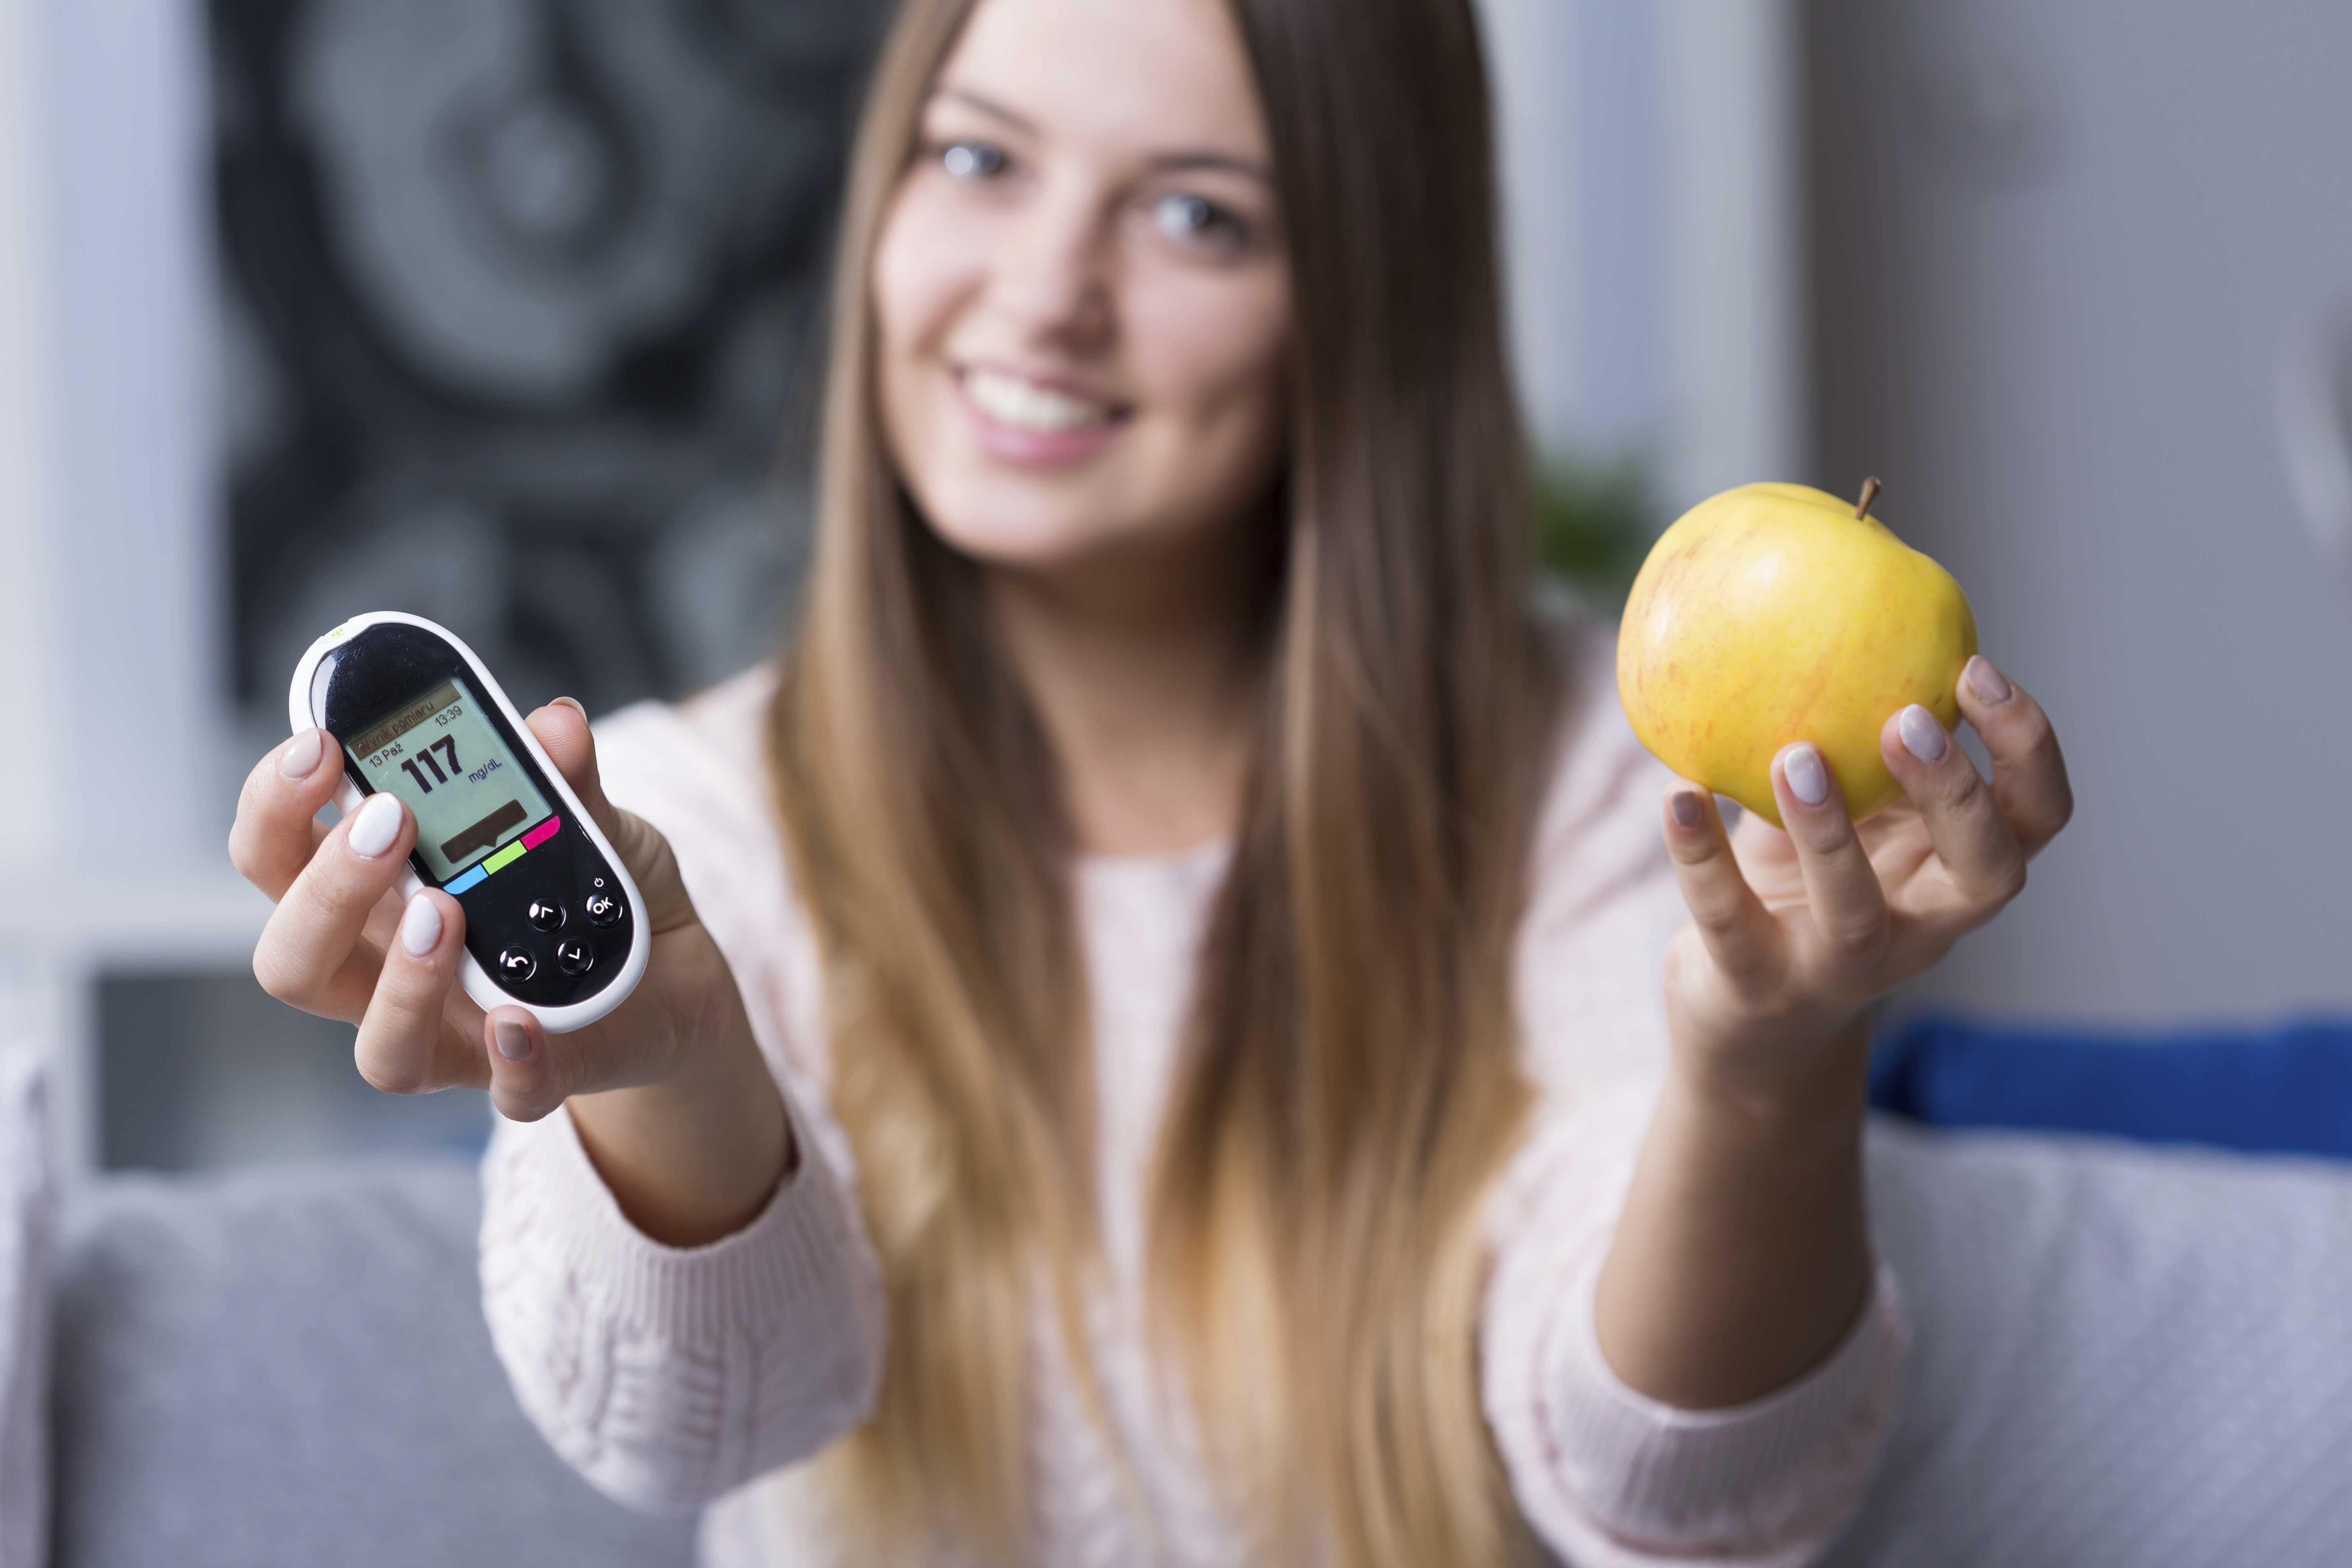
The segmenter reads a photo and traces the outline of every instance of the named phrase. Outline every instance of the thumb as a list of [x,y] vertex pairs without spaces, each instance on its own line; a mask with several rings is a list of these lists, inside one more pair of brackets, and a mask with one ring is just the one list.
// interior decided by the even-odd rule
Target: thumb
[[483,1016],[483,1040],[490,1070],[490,1098],[496,1110],[509,1120],[533,1122],[548,1115],[564,1100],[547,1036],[536,1018],[525,1009],[509,1005],[492,1009]]
[[613,805],[604,791],[596,762],[595,743],[583,707],[574,700],[563,696],[530,714],[525,721],[628,870],[646,901],[646,915],[656,933],[692,922],[696,918],[667,840],[643,819]]
[[583,706],[570,697],[561,697],[530,713],[525,721],[551,762],[607,837],[614,837],[618,815],[604,795],[596,762],[595,743]]

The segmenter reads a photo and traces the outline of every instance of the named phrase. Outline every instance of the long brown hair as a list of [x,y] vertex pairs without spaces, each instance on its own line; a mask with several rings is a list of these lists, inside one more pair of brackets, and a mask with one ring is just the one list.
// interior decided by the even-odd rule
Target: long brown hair
[[[1524,457],[1502,349],[1489,104],[1469,0],[1229,0],[1264,105],[1287,241],[1295,320],[1277,548],[1268,552],[1265,695],[1246,805],[1202,952],[1186,1051],[1167,1112],[1150,1202],[1153,1323],[1188,1384],[1209,1452],[1263,1555],[1293,1560],[1316,1537],[1344,1564],[1497,1563],[1526,1543],[1486,1429],[1475,1382],[1480,1200],[1525,1110],[1507,982],[1527,854],[1559,685],[1533,616]],[[836,280],[814,566],[773,714],[772,757],[797,879],[824,946],[835,1107],[859,1157],[861,1200],[887,1280],[889,1352],[878,1412],[828,1459],[856,1526],[879,1557],[924,1532],[1013,1563],[1030,1546],[1027,1404],[1032,1302],[1044,1281],[1089,1401],[1093,1396],[1076,1307],[1096,1252],[1092,1065],[1065,825],[1048,744],[985,614],[979,569],[931,532],[894,472],[878,416],[870,271],[881,221],[913,154],[920,110],[976,0],[908,0],[879,63],[856,146]]]

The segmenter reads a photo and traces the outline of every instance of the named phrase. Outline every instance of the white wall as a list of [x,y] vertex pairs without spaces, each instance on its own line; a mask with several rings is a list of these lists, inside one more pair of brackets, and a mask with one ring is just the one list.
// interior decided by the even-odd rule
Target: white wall
[[1534,438],[1550,449],[1570,449],[1580,422],[1579,337],[1575,306],[1582,287],[1574,214],[1581,186],[1574,95],[1564,85],[1573,79],[1579,42],[1572,0],[1482,0],[1501,160],[1507,270],[1514,355],[1525,414]]
[[[50,611],[53,605],[55,521],[51,488],[51,351],[47,237],[44,34],[36,0],[0,0],[0,908],[37,905],[58,840],[55,832],[67,770],[58,744]],[[68,998],[49,954],[26,932],[0,933],[0,1039],[28,1037],[48,1043],[61,1073],[56,1095],[68,1165],[84,1159],[89,1105],[76,1062],[55,1048],[69,1031],[62,1017]]]
[[1726,489],[1764,479],[1813,483],[1806,305],[1801,59],[1794,0],[1653,0],[1662,30],[1666,317],[1664,326],[1669,380],[1661,468],[1664,495],[1678,510]]
[[1810,479],[1800,73],[1794,0],[1483,0],[1498,104],[1516,358],[1531,430],[1546,449],[1604,461],[1630,456],[1645,462],[1669,515],[1717,490],[1759,479]]
[[215,522],[211,400],[205,349],[209,327],[200,8],[179,0],[0,0],[0,1028],[31,1028],[55,1051],[58,1155],[69,1176],[89,1168],[94,1154],[95,1078],[89,1047],[90,980],[109,966],[234,963],[249,948],[267,908],[226,865],[227,710],[219,673],[220,536]]
[[46,206],[44,37],[36,0],[0,0],[0,884],[26,879],[54,848],[60,778],[48,626],[55,528],[49,481],[51,378]]
[[217,865],[225,833],[213,752],[221,730],[219,551],[212,470],[211,397],[200,347],[208,333],[206,142],[203,133],[201,7],[178,0],[47,0],[47,148],[53,414],[52,498],[58,533],[56,587],[63,615],[52,627],[71,700],[57,717],[66,756],[139,755],[145,765],[78,769],[58,818],[76,865]]
[[200,350],[208,325],[198,9],[176,0],[0,0],[0,730],[16,754],[0,771],[0,818],[16,826],[0,847],[0,878],[39,877],[45,868],[149,867],[160,857],[177,873],[217,857],[223,828],[213,746],[219,726],[217,547],[206,379]]

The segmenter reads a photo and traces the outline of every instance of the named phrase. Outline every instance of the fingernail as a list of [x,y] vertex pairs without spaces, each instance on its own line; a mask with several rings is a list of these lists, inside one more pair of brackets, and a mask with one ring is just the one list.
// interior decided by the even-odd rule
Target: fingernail
[[552,704],[569,707],[578,714],[584,721],[587,718],[584,708],[578,700],[567,696],[561,696],[552,700]]
[[323,731],[313,728],[289,740],[281,750],[278,765],[281,776],[293,781],[307,778],[317,767],[321,757]]
[[1700,826],[1704,814],[1702,804],[1696,793],[1690,791],[1678,791],[1671,798],[1670,805],[1673,816],[1678,826],[1687,830]]
[[411,900],[403,918],[399,932],[402,946],[411,956],[421,957],[431,952],[438,943],[443,929],[442,914],[434,901],[425,893],[420,892]]
[[1997,668],[1981,656],[1972,656],[1965,668],[1964,677],[1972,693],[1986,706],[1998,706],[2009,700],[2014,692],[2011,684]]
[[347,841],[352,853],[362,858],[372,859],[384,854],[399,836],[402,824],[402,810],[399,801],[392,795],[380,792],[370,796],[354,816]]
[[530,1047],[528,1029],[520,1023],[501,1019],[494,1022],[494,1034],[499,1050],[506,1059],[518,1061],[529,1056]]
[[1828,798],[1829,778],[1820,755],[1811,745],[1800,743],[1789,749],[1782,761],[1783,773],[1792,792],[1802,804],[1811,806],[1820,805]]
[[1899,735],[1906,749],[1921,763],[1936,763],[1945,754],[1948,743],[1946,731],[1932,713],[1921,705],[1912,704],[1902,710],[1897,719]]

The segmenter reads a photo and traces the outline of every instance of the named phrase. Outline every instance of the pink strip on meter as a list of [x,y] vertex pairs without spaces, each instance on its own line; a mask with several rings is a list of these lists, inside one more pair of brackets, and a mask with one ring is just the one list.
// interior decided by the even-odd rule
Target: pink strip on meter
[[524,835],[520,841],[525,849],[534,848],[555,836],[562,825],[561,816],[551,816],[548,820]]

